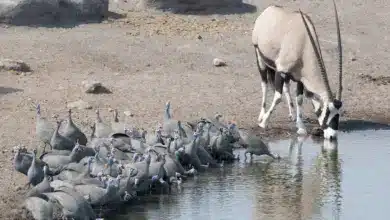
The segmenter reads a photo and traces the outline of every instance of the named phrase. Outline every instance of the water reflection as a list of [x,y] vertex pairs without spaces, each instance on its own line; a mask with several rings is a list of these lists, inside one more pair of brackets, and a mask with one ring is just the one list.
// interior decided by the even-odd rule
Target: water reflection
[[[271,143],[271,147],[283,157],[280,161],[272,161],[262,157],[255,157],[251,164],[243,161],[231,165],[227,165],[222,169],[212,169],[199,175],[196,179],[185,182],[182,191],[173,190],[172,195],[148,196],[120,211],[119,215],[108,219],[184,219],[214,219],[276,219],[280,220],[323,219],[339,219],[341,208],[341,164],[338,152],[338,143],[321,140],[310,140],[300,137],[295,137],[291,140]],[[239,149],[238,153],[243,155],[244,151]]]

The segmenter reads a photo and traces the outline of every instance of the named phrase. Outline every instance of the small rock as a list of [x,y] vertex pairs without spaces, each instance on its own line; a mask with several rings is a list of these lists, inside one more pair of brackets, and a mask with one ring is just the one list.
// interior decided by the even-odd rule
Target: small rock
[[16,186],[15,189],[15,191],[19,191],[23,188],[20,186]]
[[135,115],[133,114],[129,111],[124,111],[124,115],[129,116],[127,117],[132,117]]
[[213,65],[217,67],[224,66],[226,66],[226,62],[223,60],[219,58],[215,58],[213,61]]
[[311,130],[311,134],[314,136],[323,136],[323,129],[320,128],[320,127],[316,127]]
[[78,101],[68,103],[67,106],[67,108],[73,109],[71,108],[76,108],[80,110],[85,109],[92,109],[92,107],[89,103],[82,100],[78,100]]
[[25,72],[31,72],[31,68],[24,62],[20,60],[3,59],[1,60],[0,61],[0,70],[7,71]]
[[199,35],[198,34],[197,39],[201,40],[203,38],[201,37],[203,36]]
[[82,84],[83,84],[85,89],[85,93],[101,94],[102,93],[112,93],[109,89],[103,86],[102,83],[101,83],[97,81],[87,82],[88,81],[83,81]]

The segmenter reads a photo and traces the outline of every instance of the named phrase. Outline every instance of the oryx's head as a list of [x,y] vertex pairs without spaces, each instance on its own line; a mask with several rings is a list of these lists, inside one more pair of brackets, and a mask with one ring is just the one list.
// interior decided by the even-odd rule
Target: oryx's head
[[339,61],[338,65],[339,69],[339,83],[337,95],[336,99],[334,97],[330,88],[330,87],[323,59],[322,58],[320,46],[318,41],[318,49],[303,14],[299,9],[300,13],[307,32],[309,36],[311,44],[314,50],[318,64],[319,65],[324,83],[326,85],[327,95],[329,98],[328,102],[324,101],[323,105],[323,109],[319,118],[320,124],[324,130],[324,138],[329,139],[333,139],[337,138],[337,133],[339,126],[339,122],[340,112],[342,105],[341,97],[342,93],[342,48],[341,41],[340,28],[336,6],[335,1],[333,0],[334,11],[337,31],[338,48],[339,56]]

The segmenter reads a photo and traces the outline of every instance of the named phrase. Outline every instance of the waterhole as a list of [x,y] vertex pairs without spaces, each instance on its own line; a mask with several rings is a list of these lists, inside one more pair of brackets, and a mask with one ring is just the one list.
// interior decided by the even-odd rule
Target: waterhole
[[337,142],[330,142],[308,138],[294,138],[290,140],[282,140],[269,143],[272,150],[281,155],[282,159],[278,161],[272,161],[265,157],[253,157],[252,161],[243,161],[244,150],[237,151],[241,156],[241,161],[199,174],[194,180],[189,180],[182,185],[181,189],[173,189],[170,195],[153,195],[142,197],[137,201],[119,210],[109,219],[118,220],[126,219],[203,220],[226,220],[277,219],[295,220],[307,219],[318,220],[323,219],[364,220],[370,218],[380,220],[388,219],[388,209],[390,202],[390,132],[385,130],[379,131],[360,131],[349,133],[341,133]]

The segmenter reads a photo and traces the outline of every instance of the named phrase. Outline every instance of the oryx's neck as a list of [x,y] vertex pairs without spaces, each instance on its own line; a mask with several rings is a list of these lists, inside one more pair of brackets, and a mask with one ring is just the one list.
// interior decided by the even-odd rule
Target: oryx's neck
[[306,89],[315,94],[320,98],[323,103],[332,101],[330,96],[329,95],[328,89],[329,85],[326,83],[328,83],[323,77],[321,73],[321,70],[315,57],[315,55],[314,51],[311,46],[312,45],[308,45],[305,49],[303,56],[303,66],[301,72],[301,81],[304,85]]

